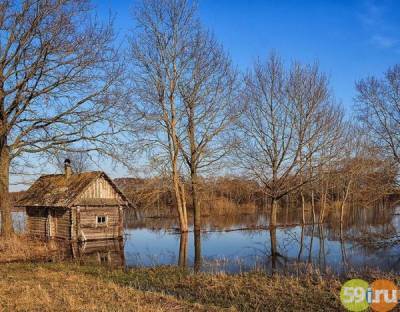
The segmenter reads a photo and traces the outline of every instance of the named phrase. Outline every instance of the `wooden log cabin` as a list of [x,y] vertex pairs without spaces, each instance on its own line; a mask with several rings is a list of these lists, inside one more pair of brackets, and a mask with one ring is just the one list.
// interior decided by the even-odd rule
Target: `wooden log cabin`
[[132,206],[127,198],[104,172],[97,172],[72,173],[70,161],[65,160],[65,174],[46,175],[39,178],[29,189],[17,205],[26,209],[27,217],[26,229],[29,235],[43,237],[51,239],[60,239],[74,241],[86,241],[102,239],[114,239],[123,237],[123,209]]

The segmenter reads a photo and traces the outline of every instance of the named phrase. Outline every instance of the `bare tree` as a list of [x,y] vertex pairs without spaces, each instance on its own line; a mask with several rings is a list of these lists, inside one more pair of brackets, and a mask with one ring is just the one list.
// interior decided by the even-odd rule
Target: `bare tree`
[[0,206],[3,214],[2,221],[3,234],[8,235],[12,232],[9,198],[9,169],[12,161],[29,153],[41,154],[64,146],[79,145],[82,150],[94,150],[98,144],[106,144],[105,136],[114,130],[109,124],[104,122],[112,107],[113,96],[111,92],[120,73],[115,61],[115,54],[111,44],[113,39],[111,24],[99,24],[93,16],[90,2],[83,0],[42,1],[26,0],[21,2],[5,1],[0,2]]
[[324,147],[332,144],[339,132],[342,114],[339,108],[333,104],[326,77],[320,73],[317,66],[303,66],[295,63],[287,72],[279,58],[273,53],[265,64],[258,62],[254,65],[253,70],[246,75],[243,95],[244,111],[238,124],[238,133],[242,142],[238,151],[239,163],[248,173],[258,180],[263,187],[263,193],[271,199],[271,211],[270,222],[271,226],[275,226],[276,222],[277,200],[308,183],[313,178],[311,174],[304,174],[305,170],[312,173],[317,165],[316,159]]
[[356,108],[359,118],[369,135],[376,145],[382,148],[382,152],[385,152],[399,164],[400,162],[400,64],[390,67],[384,74],[382,80],[375,77],[371,77],[361,80],[356,83],[357,96],[356,97]]
[[236,101],[235,95],[237,89],[236,74],[232,67],[229,59],[224,53],[221,46],[206,32],[199,30],[190,48],[191,52],[188,68],[179,86],[180,93],[183,103],[183,118],[179,125],[183,132],[180,138],[180,145],[183,157],[190,171],[192,195],[192,204],[194,212],[194,229],[198,232],[201,228],[201,213],[198,195],[199,181],[199,171],[203,171],[223,158],[230,150],[231,143],[225,139],[224,133],[229,130],[236,115],[233,103]]
[[199,25],[195,15],[195,6],[186,0],[169,0],[165,1],[151,0],[145,0],[135,8],[135,19],[137,27],[134,32],[131,42],[130,57],[132,64],[132,73],[131,77],[133,98],[132,115],[142,117],[141,121],[136,123],[132,129],[143,151],[149,151],[158,163],[165,163],[171,175],[171,183],[174,191],[180,223],[180,230],[185,233],[188,229],[186,203],[183,192],[184,188],[181,180],[182,172],[180,157],[180,138],[178,124],[182,117],[182,103],[179,98],[179,82],[187,69],[191,55],[190,49]]
[[336,168],[330,174],[335,178],[331,183],[334,188],[334,192],[339,202],[341,231],[345,221],[346,207],[349,203],[362,203],[366,205],[382,200],[387,195],[393,194],[394,187],[397,174],[397,170],[392,161],[382,156],[379,150],[375,145],[371,144],[370,137],[364,130],[356,125],[350,125],[347,129],[346,134],[343,141],[340,161],[336,163]]
[[[312,222],[316,223],[316,183],[320,184],[324,172],[329,171],[329,165],[340,158],[341,152],[340,150],[344,132],[342,131],[347,128],[343,121],[343,112],[339,107],[333,104],[333,99],[329,92],[328,82],[326,77],[318,71],[318,65],[310,66],[303,66],[295,63],[291,69],[288,88],[290,99],[295,105],[293,111],[297,114],[296,129],[296,138],[298,142],[303,141],[300,153],[300,157],[298,161],[302,170],[300,174],[300,184],[307,183],[308,191],[310,199],[312,218]],[[305,201],[303,192],[304,186],[300,186],[300,192],[302,203],[302,220],[305,224]]]
[[169,164],[182,232],[187,231],[187,216],[184,184],[182,180],[183,164],[189,168],[195,219],[194,226],[196,230],[200,230],[200,208],[198,202],[198,171],[216,162],[226,153],[225,144],[219,139],[232,120],[230,110],[236,75],[232,69],[229,60],[213,37],[202,29],[195,15],[195,5],[186,0],[171,0],[165,1],[149,0],[143,2],[136,10],[135,16],[138,27],[132,40],[131,59],[133,63],[132,79],[133,85],[135,114],[144,117],[134,130],[137,136],[137,128],[141,129],[140,146],[148,147],[154,159],[163,164]]

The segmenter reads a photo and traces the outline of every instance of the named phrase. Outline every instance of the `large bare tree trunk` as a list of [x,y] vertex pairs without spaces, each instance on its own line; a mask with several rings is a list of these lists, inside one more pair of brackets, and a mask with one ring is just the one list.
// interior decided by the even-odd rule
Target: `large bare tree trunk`
[[195,130],[196,132],[195,123],[195,114],[194,105],[189,104],[188,107],[188,134],[190,149],[190,155],[188,163],[190,170],[191,185],[192,197],[192,204],[194,216],[194,231],[201,231],[201,215],[200,206],[198,200],[198,187],[197,162],[198,150],[195,137]]
[[180,186],[180,192],[182,204],[182,212],[183,218],[185,222],[185,232],[189,231],[188,230],[188,219],[187,214],[186,197],[185,186],[184,181],[181,181]]
[[[172,180],[173,178],[173,187],[175,195],[177,207],[180,226],[180,231],[183,233],[188,231],[188,229],[187,218],[185,218],[185,214],[186,214],[183,209],[182,196],[181,192],[180,177],[177,170],[177,165],[175,161],[173,161]],[[185,204],[185,208],[186,210],[186,206]]]
[[277,223],[277,203],[276,199],[273,198],[271,201],[271,205],[270,220],[270,227],[276,227]]
[[0,201],[1,223],[1,232],[4,237],[12,236],[13,230],[11,215],[11,205],[9,195],[9,178],[10,158],[9,149],[7,145],[7,141],[4,135],[0,140]]
[[170,137],[170,148],[172,167],[172,172],[173,186],[175,194],[180,225],[180,229],[181,233],[187,232],[188,228],[186,212],[186,200],[183,195],[182,192],[184,185],[182,188],[181,181],[180,172],[178,168],[179,149],[178,144],[179,146],[178,138],[176,132],[176,116],[175,99],[173,95],[171,95],[169,101],[170,99],[170,104],[171,118],[169,130],[168,134]]
[[178,264],[179,266],[185,268],[187,265],[188,247],[188,234],[187,232],[181,234],[180,239],[179,255]]
[[192,202],[194,213],[194,230],[196,231],[200,231],[201,229],[201,213],[200,206],[198,200],[198,177],[196,171],[197,170],[191,170],[191,176],[192,196]]

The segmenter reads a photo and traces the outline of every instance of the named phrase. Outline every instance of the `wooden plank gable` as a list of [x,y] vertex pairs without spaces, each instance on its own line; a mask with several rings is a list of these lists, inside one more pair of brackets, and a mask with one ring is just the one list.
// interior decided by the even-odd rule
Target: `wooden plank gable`
[[121,201],[125,201],[121,197],[120,195],[108,181],[102,176],[93,181],[88,187],[79,197],[79,199],[116,199]]

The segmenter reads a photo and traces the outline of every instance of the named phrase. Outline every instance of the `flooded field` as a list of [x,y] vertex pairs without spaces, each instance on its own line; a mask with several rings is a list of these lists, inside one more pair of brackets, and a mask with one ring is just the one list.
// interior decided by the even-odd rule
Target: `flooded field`
[[[344,224],[340,226],[335,215],[329,215],[325,223],[300,225],[299,211],[283,209],[278,214],[279,225],[274,231],[268,228],[267,212],[248,215],[209,217],[204,218],[204,230],[199,236],[191,232],[182,235],[176,232],[177,220],[170,218],[151,218],[125,217],[125,242],[89,242],[76,249],[72,248],[69,253],[87,260],[97,262],[113,263],[117,265],[138,266],[177,265],[190,267],[209,272],[224,272],[233,273],[251,270],[280,271],[290,272],[312,267],[323,272],[341,273],[352,270],[377,269],[385,271],[400,272],[400,206],[388,207],[379,206],[367,208],[351,208]],[[24,212],[15,212],[14,217],[14,224],[20,231],[24,230]]]
[[[139,265],[150,266],[162,264],[178,264],[192,266],[199,260],[202,269],[208,271],[218,271],[237,272],[257,269],[269,271],[274,270],[290,271],[310,265],[322,271],[333,271],[339,273],[349,270],[360,269],[376,269],[400,272],[400,207],[387,208],[376,207],[352,210],[342,229],[333,217],[324,224],[292,225],[296,222],[282,210],[280,216],[280,226],[274,230],[269,230],[266,214],[246,215],[231,217],[205,218],[205,229],[200,238],[195,238],[193,231],[186,235],[177,234],[170,229],[176,226],[174,220],[147,219],[139,226],[135,226],[135,222],[129,223],[126,228],[125,257],[127,266]],[[196,260],[196,248],[200,250],[201,257]]]

